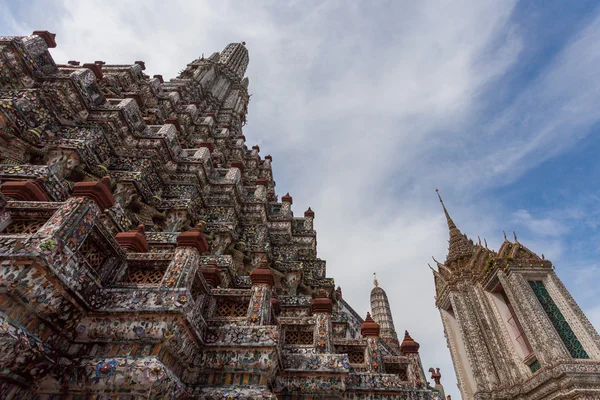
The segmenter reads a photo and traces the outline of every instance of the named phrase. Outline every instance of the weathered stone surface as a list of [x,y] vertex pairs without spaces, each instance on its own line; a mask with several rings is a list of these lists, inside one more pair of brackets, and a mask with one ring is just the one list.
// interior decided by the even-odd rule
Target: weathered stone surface
[[175,80],[146,76],[143,60],[116,66],[103,61],[56,65],[47,48],[55,46],[54,34],[40,30],[28,37],[0,37],[0,179],[3,183],[0,198],[0,388],[3,397],[20,399],[99,398],[157,399],[288,398],[297,394],[314,398],[438,399],[426,382],[418,354],[407,358],[375,337],[360,335],[362,320],[343,299],[316,253],[315,213],[309,208],[302,217],[293,217],[291,196],[285,195],[277,202],[271,156],[261,157],[259,146],[248,147],[243,132],[249,99],[246,71],[250,57],[244,43],[231,43],[221,52],[191,61]]

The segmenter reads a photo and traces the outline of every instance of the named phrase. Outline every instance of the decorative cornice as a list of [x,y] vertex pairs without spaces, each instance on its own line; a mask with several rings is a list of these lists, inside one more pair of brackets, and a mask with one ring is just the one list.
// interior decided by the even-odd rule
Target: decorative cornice
[[373,336],[378,337],[380,333],[380,328],[378,324],[372,319],[371,315],[368,311],[365,319],[360,328],[361,334],[364,337],[368,337]]
[[193,228],[189,230],[178,235],[176,240],[177,244],[177,247],[191,247],[195,248],[202,254],[209,250],[209,246],[207,241],[205,235],[196,228]]
[[253,285],[262,284],[266,284],[272,287],[275,283],[275,277],[273,273],[270,269],[268,265],[268,261],[263,260],[260,267],[255,269],[250,272],[250,279]]
[[143,224],[140,224],[136,229],[126,232],[120,232],[114,237],[121,247],[128,249],[134,252],[141,253],[147,252],[149,247],[145,235],[145,229]]
[[15,198],[20,201],[41,201],[46,202],[50,200],[43,187],[37,180],[19,181],[7,181],[0,186],[0,190],[4,196]]
[[111,182],[109,177],[103,177],[100,181],[86,182],[79,182],[74,185],[72,195],[74,197],[87,197],[93,200],[97,203],[101,210],[107,209],[113,206],[115,202],[115,200],[109,188]]
[[320,289],[316,297],[312,300],[311,305],[313,313],[326,313],[331,314],[333,307],[333,303],[331,299],[327,297],[326,290]]
[[56,43],[55,39],[57,35],[46,30],[37,30],[32,33],[32,35],[36,35],[42,38],[46,43],[48,48],[56,48]]
[[403,340],[400,346],[400,351],[405,354],[410,354],[417,353],[419,352],[420,344],[413,340],[413,339],[408,332],[409,331],[405,331],[405,335]]

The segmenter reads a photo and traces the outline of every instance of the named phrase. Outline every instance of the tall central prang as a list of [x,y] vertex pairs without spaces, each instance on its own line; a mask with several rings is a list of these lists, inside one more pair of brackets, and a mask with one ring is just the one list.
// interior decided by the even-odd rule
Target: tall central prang
[[47,49],[56,46],[54,34],[38,30],[28,37],[0,37],[0,395],[5,399],[373,399],[441,399],[444,391],[436,374],[436,388],[429,387],[421,363],[418,344],[407,334],[399,344],[385,291],[375,287],[371,297],[373,315],[362,319],[342,297],[342,292],[326,274],[325,262],[317,257],[314,213],[310,208],[300,217],[292,213],[293,196],[276,194],[271,155],[261,156],[259,146],[247,147],[243,131],[249,103],[247,69],[249,57],[245,43],[230,43],[222,52],[194,60],[174,79],[146,75],[144,61],[119,66],[102,61],[56,64]]

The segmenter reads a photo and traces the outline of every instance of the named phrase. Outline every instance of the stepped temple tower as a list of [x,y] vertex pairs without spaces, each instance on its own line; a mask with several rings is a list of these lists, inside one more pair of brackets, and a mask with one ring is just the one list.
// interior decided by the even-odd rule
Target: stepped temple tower
[[473,243],[456,226],[442,202],[450,234],[448,255],[444,263],[437,262],[438,269],[434,271],[436,294],[436,305],[439,309],[463,399],[517,399],[521,400],[600,399],[600,337],[555,273],[551,262],[531,251],[518,241],[516,235],[512,243],[506,237],[498,252],[488,249],[487,244]]
[[371,309],[373,314],[372,316],[375,322],[379,325],[381,330],[380,335],[382,340],[388,344],[388,345],[398,351],[400,344],[395,329],[390,305],[385,291],[380,286],[374,274],[374,287],[371,292]]
[[[176,79],[164,80],[161,75],[147,76],[142,60],[129,65],[113,65],[102,61],[55,64],[47,48],[56,46],[54,34],[40,30],[27,37],[0,37],[0,398],[5,399],[387,399],[442,399],[438,372],[434,389],[427,383],[419,355],[419,345],[407,334],[400,345],[384,290],[376,286],[370,298],[374,313],[363,320],[344,300],[316,251],[315,214],[310,208],[299,218],[292,213],[292,195],[277,196],[272,173],[272,156],[261,156],[259,146],[247,147],[243,131],[249,103],[247,70],[249,55],[244,43],[229,44],[222,52],[191,61]],[[596,335],[574,308],[569,308],[580,343],[576,350],[597,358]],[[539,354],[537,362],[544,368],[567,354],[562,346]],[[544,325],[525,325],[527,329],[552,329],[548,320]],[[560,307],[571,307],[572,299],[560,297]],[[561,294],[558,283],[544,288]],[[531,339],[533,348],[546,345]],[[491,381],[487,371],[482,386]]]

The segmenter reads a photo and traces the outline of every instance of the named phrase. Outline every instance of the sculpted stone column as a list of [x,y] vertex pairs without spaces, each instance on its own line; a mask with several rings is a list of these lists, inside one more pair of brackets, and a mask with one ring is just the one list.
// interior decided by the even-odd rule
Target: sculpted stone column
[[271,321],[271,306],[272,288],[274,285],[275,280],[274,275],[268,266],[268,262],[264,259],[261,266],[250,272],[250,277],[252,284],[252,293],[248,309],[246,323],[248,325],[269,325]]
[[379,372],[383,372],[383,368],[382,357],[379,352],[378,345],[380,338],[380,327],[371,317],[370,313],[367,313],[367,315],[361,326],[361,334],[366,341],[366,346],[365,363],[368,365],[369,371],[377,373]]
[[315,317],[316,347],[317,352],[322,353],[333,353],[332,330],[333,332],[331,317],[333,306],[332,300],[328,298],[326,292],[322,289],[320,289],[318,294],[312,301],[312,312]]
[[[185,232],[182,232],[177,238],[177,247],[175,251],[175,255],[163,277],[162,285],[169,287],[186,287],[190,288],[200,262],[200,255],[208,251],[209,247],[204,234],[195,227]],[[199,279],[203,280],[203,286],[207,286],[203,276],[199,273]]]

